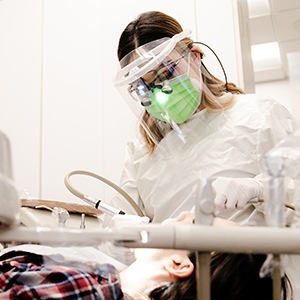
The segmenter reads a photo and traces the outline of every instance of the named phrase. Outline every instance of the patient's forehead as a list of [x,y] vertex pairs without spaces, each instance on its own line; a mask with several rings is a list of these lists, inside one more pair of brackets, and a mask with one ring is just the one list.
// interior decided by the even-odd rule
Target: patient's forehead
[[239,226],[238,224],[232,221],[226,219],[218,218],[217,217],[215,218],[214,219],[213,225],[216,226],[220,227],[219,226],[225,227],[232,226]]
[[[194,223],[195,218],[195,214],[191,212],[186,211],[182,211],[177,218],[169,218],[162,222],[162,224],[173,223],[186,223],[190,224]],[[234,222],[229,220],[216,217],[215,219],[214,217],[213,225],[216,226],[221,226],[225,227],[230,226],[239,226],[238,224]]]
[[161,248],[163,249],[149,248],[135,248],[134,251],[136,259],[142,262],[148,262],[150,263],[161,262],[170,257],[178,255],[181,256],[188,257],[190,251],[186,250],[176,249],[167,249]]
[[179,217],[173,218],[169,218],[163,221],[162,224],[175,223],[187,223],[191,224],[194,223],[194,219],[195,217],[194,213],[188,212],[189,211],[184,211],[177,216]]

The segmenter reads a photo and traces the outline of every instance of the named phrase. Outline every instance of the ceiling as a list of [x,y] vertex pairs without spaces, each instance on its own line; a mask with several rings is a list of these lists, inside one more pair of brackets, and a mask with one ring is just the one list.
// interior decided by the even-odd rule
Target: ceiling
[[[261,67],[255,65],[254,61],[255,82],[283,79],[289,77],[289,70],[288,66],[293,55],[298,52],[300,55],[300,0],[248,0],[249,24],[248,22],[249,30],[250,45],[255,45],[274,42],[278,42],[281,64],[274,64],[268,68],[266,64]],[[271,58],[271,53],[268,54]]]

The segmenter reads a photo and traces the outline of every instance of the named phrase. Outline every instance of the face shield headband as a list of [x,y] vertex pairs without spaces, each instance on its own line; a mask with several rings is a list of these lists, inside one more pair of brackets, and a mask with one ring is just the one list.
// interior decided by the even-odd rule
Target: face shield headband
[[175,35],[171,38],[164,38],[150,42],[145,45],[139,47],[131,52],[123,58],[120,62],[121,69],[117,74],[114,80],[114,86],[117,87],[126,85],[136,80],[142,76],[153,68],[167,56],[175,47],[178,42],[187,37],[191,34],[191,30],[185,30],[180,33]]
[[136,49],[131,52],[120,61],[121,69],[117,74],[114,80],[114,84],[138,118],[145,131],[155,144],[159,146],[162,139],[170,133],[180,139],[184,143],[192,136],[188,127],[189,120],[196,111],[200,104],[202,91],[215,98],[210,91],[203,83],[202,76],[208,76],[210,75],[201,68],[201,62],[191,50],[189,46],[181,40],[187,37],[191,31],[184,31],[170,38],[165,38],[153,41]]

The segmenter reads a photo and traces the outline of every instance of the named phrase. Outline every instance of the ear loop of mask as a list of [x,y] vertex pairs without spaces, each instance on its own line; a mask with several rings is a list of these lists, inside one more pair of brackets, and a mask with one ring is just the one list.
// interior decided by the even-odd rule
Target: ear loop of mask
[[193,42],[189,45],[192,46],[192,44],[199,44],[204,46],[208,48],[214,55],[217,59],[222,69],[224,75],[225,81],[225,85],[227,93],[228,91],[228,82],[226,73],[222,63],[221,62],[221,61],[218,56],[212,48],[206,44],[202,42]]

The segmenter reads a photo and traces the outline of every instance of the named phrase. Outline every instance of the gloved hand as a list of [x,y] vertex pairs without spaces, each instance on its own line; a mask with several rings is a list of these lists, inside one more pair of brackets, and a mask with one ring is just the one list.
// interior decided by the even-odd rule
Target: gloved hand
[[263,192],[264,190],[262,181],[258,179],[254,178],[235,178],[223,177],[219,177],[213,181],[212,186],[215,196],[214,200],[216,208],[221,209],[227,209],[242,208],[246,205],[249,200],[253,200],[257,197],[257,200],[263,196]]

